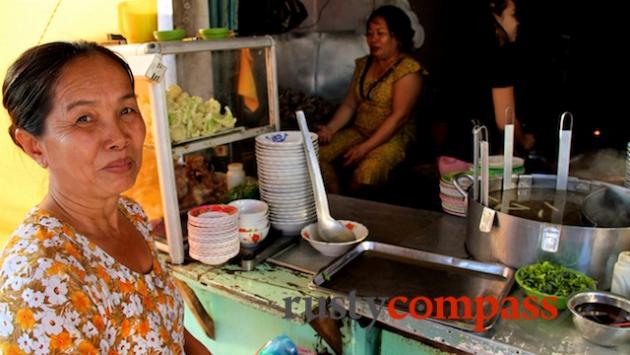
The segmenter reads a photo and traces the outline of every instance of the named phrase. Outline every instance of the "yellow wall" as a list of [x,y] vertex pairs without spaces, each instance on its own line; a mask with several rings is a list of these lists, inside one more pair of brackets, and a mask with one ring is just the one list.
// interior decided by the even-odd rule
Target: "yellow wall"
[[[9,125],[8,115],[2,106],[0,113],[0,249],[11,232],[20,222],[28,209],[38,203],[45,194],[47,186],[47,175],[39,166],[34,163],[14,145],[6,132]],[[7,68],[24,50],[37,44],[55,7],[60,0],[0,0],[0,82],[3,81]],[[42,39],[42,43],[58,40],[74,40],[83,39],[97,41],[105,41],[107,33],[118,33],[117,26],[116,6],[119,0],[62,0]]]

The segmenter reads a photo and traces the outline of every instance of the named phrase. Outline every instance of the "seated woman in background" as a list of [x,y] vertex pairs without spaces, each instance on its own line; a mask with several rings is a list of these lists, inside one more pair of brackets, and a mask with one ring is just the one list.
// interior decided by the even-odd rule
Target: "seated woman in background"
[[343,156],[343,166],[355,166],[351,189],[356,189],[363,185],[374,186],[386,182],[390,171],[404,160],[408,146],[415,138],[415,125],[412,118],[413,109],[420,94],[422,85],[421,65],[409,55],[413,48],[413,31],[410,20],[402,10],[394,6],[387,5],[377,9],[370,15],[367,25],[367,41],[370,51],[368,56],[357,59],[352,81],[348,93],[329,123],[319,128],[318,132],[320,144],[320,162],[324,178],[329,192],[336,193],[340,191],[340,185],[332,162]]
[[52,42],[29,49],[9,68],[3,86],[3,103],[12,120],[9,132],[14,142],[49,173],[48,192],[40,204],[32,209],[10,238],[0,256],[0,348],[2,353],[79,353],[83,354],[134,353],[209,353],[204,347],[184,329],[182,300],[162,262],[158,260],[147,219],[141,207],[135,202],[120,195],[134,184],[142,161],[142,149],[146,129],[136,101],[133,76],[128,64],[108,49],[92,43]]

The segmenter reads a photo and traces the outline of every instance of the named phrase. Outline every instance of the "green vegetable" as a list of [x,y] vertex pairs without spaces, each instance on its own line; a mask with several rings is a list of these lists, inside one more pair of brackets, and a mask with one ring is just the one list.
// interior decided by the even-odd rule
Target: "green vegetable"
[[243,199],[259,199],[259,192],[257,184],[243,184],[233,187],[228,193],[227,199],[229,203],[234,200]]
[[199,96],[191,96],[180,87],[176,85],[171,85],[166,92],[168,117],[171,139],[175,142],[198,137],[211,135],[223,130],[233,128],[235,125],[236,121],[229,107],[225,106],[223,115],[221,112],[221,105],[216,99],[212,98],[205,102]]
[[525,286],[532,288],[546,294],[558,296],[568,296],[573,293],[596,288],[596,281],[585,275],[574,270],[570,269],[544,261],[544,262],[526,266],[519,270],[520,279]]

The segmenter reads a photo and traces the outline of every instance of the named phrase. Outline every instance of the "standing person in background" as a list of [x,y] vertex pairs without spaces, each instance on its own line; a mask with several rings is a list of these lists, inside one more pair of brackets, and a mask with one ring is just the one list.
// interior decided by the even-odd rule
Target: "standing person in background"
[[352,81],[346,97],[329,123],[319,128],[318,133],[320,141],[320,162],[324,178],[328,191],[338,193],[341,189],[333,163],[342,157],[344,167],[353,166],[353,172],[351,189],[355,190],[363,186],[375,186],[386,182],[392,169],[404,160],[408,146],[415,138],[415,125],[413,121],[413,111],[422,88],[421,65],[409,55],[413,49],[414,30],[408,17],[401,9],[387,4],[375,10],[369,17],[367,24],[367,42],[371,52],[368,56],[357,59]]
[[450,26],[446,34],[445,47],[445,56],[441,62],[443,77],[443,82],[439,83],[436,104],[438,115],[434,134],[437,156],[451,156],[469,162],[473,162],[472,143],[473,139],[472,134],[473,122],[479,122],[488,128],[490,146],[493,154],[501,154],[502,150],[506,108],[511,107],[516,114],[514,136],[515,152],[523,153],[532,149],[535,142],[534,136],[524,132],[522,123],[519,119],[515,87],[518,77],[518,62],[516,42],[519,23],[515,16],[516,7],[513,0],[489,0],[481,3],[462,0],[455,5],[458,10],[450,13]]
[[42,202],[31,210],[10,238],[0,256],[0,351],[5,354],[20,353],[78,353],[85,354],[138,353],[208,353],[207,349],[184,329],[182,301],[163,262],[159,261],[146,215],[137,203],[120,195],[134,184],[142,161],[142,150],[146,129],[136,101],[133,75],[127,63],[108,49],[93,43],[52,42],[34,47],[26,51],[9,69],[3,85],[3,103],[11,118],[9,133],[16,144],[49,173],[48,191]]
[[[514,0],[490,0],[489,4],[495,35],[495,42],[492,46],[490,74],[491,91],[494,115],[496,126],[500,131],[504,130],[507,108],[517,109],[514,89],[516,77],[515,69],[516,61],[514,44],[516,40],[519,22],[516,17],[516,6]],[[532,149],[535,143],[534,135],[523,131],[522,123],[516,118],[514,124],[515,143],[520,146],[523,150],[528,151]]]

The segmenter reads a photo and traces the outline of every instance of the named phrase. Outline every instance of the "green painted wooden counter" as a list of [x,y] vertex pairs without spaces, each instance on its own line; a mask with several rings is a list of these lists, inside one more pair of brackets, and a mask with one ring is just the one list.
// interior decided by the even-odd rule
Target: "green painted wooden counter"
[[[185,318],[186,327],[215,354],[220,355],[254,354],[257,349],[274,337],[284,333],[301,346],[312,350],[316,349],[318,343],[324,346],[324,342],[319,341],[315,331],[306,322],[304,303],[292,306],[293,318],[285,319],[285,298],[298,296],[315,298],[328,295],[308,288],[312,276],[307,274],[268,264],[262,264],[252,271],[240,271],[238,265],[228,265],[217,268],[194,262],[183,265],[169,265],[174,276],[184,281],[192,288],[206,310],[215,322],[215,341],[206,337],[187,307]],[[420,342],[412,341],[388,331],[383,332],[378,326],[368,330],[354,321],[345,318],[342,322],[343,354],[438,354],[442,352]]]

